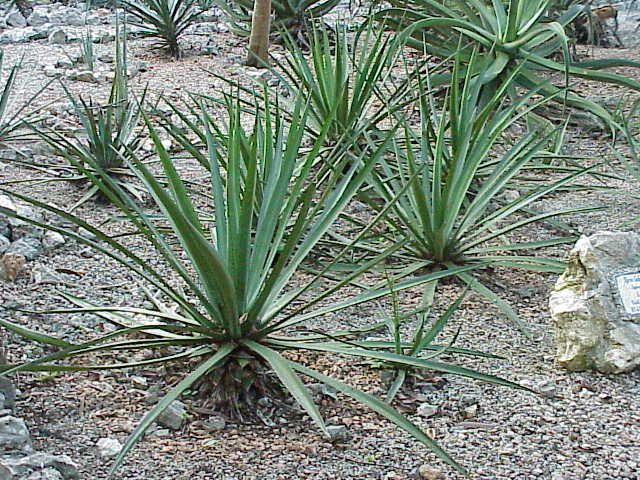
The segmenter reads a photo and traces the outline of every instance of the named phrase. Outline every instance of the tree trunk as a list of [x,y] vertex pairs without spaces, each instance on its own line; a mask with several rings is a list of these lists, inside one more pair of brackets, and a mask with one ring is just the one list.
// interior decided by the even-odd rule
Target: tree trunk
[[247,58],[247,65],[258,67],[265,67],[268,63],[269,59],[268,55],[271,12],[271,0],[254,0],[254,7],[252,16],[251,33],[249,44],[249,50]]
[[33,9],[28,0],[14,0],[14,3],[16,7],[25,19],[32,13]]

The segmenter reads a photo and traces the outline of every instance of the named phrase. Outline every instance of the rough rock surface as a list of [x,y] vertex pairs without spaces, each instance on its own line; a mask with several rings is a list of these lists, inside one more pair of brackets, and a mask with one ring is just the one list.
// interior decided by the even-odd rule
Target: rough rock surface
[[[559,364],[570,370],[594,369],[606,373],[618,373],[631,371],[640,365],[640,314],[631,312],[625,306],[617,284],[621,275],[631,275],[640,272],[640,235],[632,232],[600,232],[588,237],[584,236],[576,244],[569,256],[567,269],[558,280],[552,293],[549,302],[556,339],[556,358]],[[640,281],[636,285],[638,298],[640,298]]]
[[2,451],[20,450],[27,452],[31,450],[31,439],[27,428],[23,420],[12,416],[5,416],[0,418],[0,446]]

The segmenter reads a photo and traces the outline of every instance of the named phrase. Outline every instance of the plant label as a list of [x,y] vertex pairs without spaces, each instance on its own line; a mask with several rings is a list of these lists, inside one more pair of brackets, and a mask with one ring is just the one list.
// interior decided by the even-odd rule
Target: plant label
[[632,315],[640,315],[640,272],[638,273],[634,273],[616,276],[616,281],[619,293],[624,307],[627,314]]

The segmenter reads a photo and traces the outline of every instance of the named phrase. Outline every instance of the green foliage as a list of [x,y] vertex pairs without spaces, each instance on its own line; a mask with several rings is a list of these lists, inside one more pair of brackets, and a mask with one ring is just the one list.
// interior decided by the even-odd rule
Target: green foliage
[[93,38],[90,31],[87,31],[87,33],[81,37],[81,53],[84,65],[88,69],[92,71],[94,70],[95,59],[93,47]]
[[[564,28],[582,12],[582,5],[573,5],[552,22],[545,15],[553,4],[553,0],[510,0],[506,2],[479,0],[454,0],[446,4],[432,0],[394,0],[396,7],[384,10],[377,16],[401,31],[400,41],[442,59],[451,59],[461,54],[464,64],[468,63],[473,51],[481,52],[483,60],[476,63],[473,74],[480,78],[489,99],[516,71],[515,82],[507,92],[513,99],[517,97],[517,88],[535,91],[547,98],[596,115],[612,130],[619,128],[605,108],[572,92],[558,95],[563,89],[546,82],[540,72],[564,74],[566,88],[573,77],[618,85],[640,91],[640,83],[623,75],[601,71],[607,68],[619,66],[639,67],[638,62],[612,59],[597,61],[571,62],[568,46],[568,40]],[[450,75],[442,75],[431,79],[431,86],[448,84]]]
[[[21,137],[18,133],[19,129],[24,126],[29,121],[36,121],[38,113],[43,107],[29,110],[35,99],[49,86],[51,82],[47,83],[32,96],[22,102],[20,106],[16,108],[13,102],[14,89],[20,68],[20,63],[12,66],[7,77],[5,78],[0,86],[0,145],[5,146],[10,142]],[[4,52],[0,49],[0,73],[2,69],[4,61]]]
[[403,139],[395,143],[395,154],[382,160],[371,181],[374,191],[363,195],[374,209],[381,210],[383,203],[391,204],[388,224],[403,246],[402,257],[411,262],[401,276],[423,269],[430,271],[468,266],[473,270],[455,274],[462,282],[494,303],[524,330],[515,311],[484,284],[480,274],[488,268],[502,267],[538,271],[562,272],[564,265],[560,262],[524,252],[575,240],[574,236],[532,241],[518,240],[517,232],[526,226],[585,209],[536,212],[531,209],[533,203],[548,194],[557,191],[588,171],[582,168],[553,180],[546,176],[542,184],[518,184],[518,188],[525,190],[516,199],[505,199],[503,193],[527,172],[544,171],[550,176],[555,172],[539,162],[548,139],[533,130],[510,146],[502,146],[504,133],[517,122],[523,120],[536,103],[527,105],[537,90],[505,107],[503,100],[513,78],[507,79],[492,98],[483,97],[483,83],[481,78],[474,76],[476,56],[470,56],[468,69],[458,61],[452,73],[450,89],[442,111],[437,115],[430,107],[436,100],[423,95],[420,103],[421,123],[417,131],[406,125]]
[[124,0],[123,4],[134,19],[131,24],[141,28],[141,35],[155,39],[154,45],[158,48],[165,50],[172,56],[176,58],[180,56],[179,38],[188,27],[192,25],[202,10],[200,8],[197,0]]
[[[71,139],[58,132],[39,132],[42,138],[50,144],[54,150],[68,161],[75,171],[75,175],[69,179],[86,182],[87,177],[109,177],[111,181],[142,201],[142,191],[129,180],[132,175],[125,164],[141,145],[141,137],[138,131],[140,124],[140,109],[139,104],[144,103],[145,95],[135,101],[130,97],[128,83],[127,70],[126,35],[118,33],[116,43],[116,60],[115,75],[107,102],[103,105],[96,105],[83,99],[66,90],[67,95],[82,126],[82,135]],[[104,185],[90,184],[89,188],[79,201],[70,208],[70,212],[97,195],[105,196],[100,194],[101,186],[108,187],[108,182]]]
[[[438,281],[426,283],[422,302],[418,308],[408,312],[401,311],[399,298],[391,283],[392,314],[383,313],[387,329],[391,337],[391,341],[369,340],[358,344],[368,348],[389,348],[396,354],[426,359],[434,358],[445,353],[451,353],[498,358],[492,355],[473,350],[454,348],[454,344],[458,335],[457,333],[448,345],[435,345],[435,340],[442,331],[448,324],[464,299],[466,291],[443,312],[435,321],[431,322],[431,315]],[[391,403],[402,386],[410,373],[417,369],[390,362],[382,362],[377,365],[381,368],[391,369],[395,371],[395,377],[387,393],[386,402]]]
[[[204,389],[216,398],[234,403],[266,380],[268,370],[326,434],[323,419],[300,375],[316,379],[370,407],[406,431],[459,471],[463,469],[426,434],[383,401],[283,356],[284,351],[308,351],[351,356],[440,371],[518,388],[514,383],[451,364],[369,348],[345,340],[355,333],[339,332],[306,335],[299,328],[305,321],[386,296],[389,288],[371,288],[354,297],[333,301],[334,293],[390,255],[381,251],[364,266],[329,284],[323,277],[375,224],[375,218],[318,273],[292,281],[305,259],[327,232],[385,152],[390,139],[374,149],[363,151],[357,162],[344,162],[333,172],[320,172],[313,167],[324,139],[320,135],[309,148],[303,148],[304,126],[310,112],[303,97],[296,99],[292,122],[287,126],[277,105],[256,105],[252,113],[255,121],[248,131],[240,119],[241,104],[230,100],[228,130],[221,126],[212,131],[209,127],[215,123],[205,109],[199,111],[210,175],[207,196],[211,205],[196,203],[151,123],[144,117],[167,183],[160,183],[144,161],[131,154],[130,167],[162,212],[159,218],[146,213],[111,177],[94,175],[88,168],[84,173],[119,210],[133,230],[125,239],[136,236],[154,248],[158,256],[150,260],[140,257],[122,236],[112,236],[71,214],[23,195],[14,195],[94,234],[95,240],[78,235],[71,229],[30,221],[87,244],[130,269],[135,278],[156,288],[155,309],[118,306],[99,307],[86,300],[63,294],[75,307],[48,313],[95,313],[120,328],[108,334],[97,333],[85,343],[73,344],[0,320],[1,326],[37,341],[57,346],[60,351],[19,366],[4,367],[4,373],[33,370],[60,371],[124,368],[173,362],[199,362],[144,418],[128,439],[116,461],[112,473],[165,407],[187,390]],[[159,353],[151,359],[113,364],[80,364],[76,357],[99,352],[132,352],[151,348]],[[464,267],[416,276],[393,285],[397,292],[464,271]],[[167,269],[171,270],[180,282],[167,281]],[[224,134],[228,139],[219,145],[215,137]],[[0,208],[5,213],[29,221],[20,215]],[[99,171],[98,163],[87,158],[94,170]],[[165,353],[169,346],[175,347],[172,354]]]
[[[628,155],[622,152],[618,145],[614,145],[612,149],[615,156],[620,162],[630,175],[633,180],[640,183],[640,141],[638,138],[638,127],[640,124],[638,114],[640,111],[640,101],[635,100],[628,111],[624,111],[621,104],[618,109],[618,117],[622,127],[623,134],[622,139],[626,141],[628,148]],[[640,216],[634,213],[633,217],[622,224],[623,227],[639,224],[640,220]],[[633,195],[636,200],[640,197]]]
[[338,27],[334,35],[330,36],[326,30],[313,29],[308,54],[289,36],[285,38],[290,54],[286,58],[283,76],[285,87],[294,95],[302,95],[310,100],[310,128],[316,136],[322,125],[328,124],[327,141],[333,143],[341,141],[347,145],[360,144],[367,139],[381,135],[379,124],[390,117],[401,107],[411,103],[413,99],[405,80],[396,85],[388,79],[396,59],[397,52],[390,37],[381,30],[375,31],[371,23],[355,36],[351,38],[344,27]]
[[[273,13],[272,32],[287,31],[298,40],[305,42],[304,35],[314,21],[319,20],[339,4],[339,0],[271,0]],[[253,0],[213,0],[226,13],[229,24],[235,33],[244,36],[248,36],[250,32],[251,18],[251,12],[253,8]]]

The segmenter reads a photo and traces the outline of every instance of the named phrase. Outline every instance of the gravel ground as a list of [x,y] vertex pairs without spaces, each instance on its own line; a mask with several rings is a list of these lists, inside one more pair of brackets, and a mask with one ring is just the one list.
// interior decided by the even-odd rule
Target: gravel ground
[[[556,279],[552,276],[499,271],[501,294],[512,303],[532,332],[531,340],[518,333],[489,303],[471,295],[446,333],[445,340],[462,324],[458,345],[481,349],[505,356],[505,360],[456,358],[461,364],[517,381],[542,393],[538,395],[428,373],[400,393],[397,404],[479,479],[640,479],[640,372],[616,376],[587,373],[568,373],[555,366],[546,295]],[[184,430],[166,435],[161,431],[152,432],[133,450],[117,479],[410,479],[418,466],[430,465],[446,479],[461,479],[421,446],[387,422],[348,399],[325,397],[322,401],[323,414],[330,424],[347,426],[351,437],[337,446],[323,440],[307,417],[290,408],[275,409],[274,426],[228,424],[224,430],[211,432],[205,428],[206,415],[193,412]],[[110,463],[97,456],[96,441],[105,436],[123,441],[158,393],[176,380],[178,372],[147,369],[113,373],[93,373],[39,377],[24,375],[19,378],[20,398],[16,409],[27,421],[38,450],[69,455],[79,463],[83,479],[104,479]],[[45,316],[17,312],[11,308],[42,309],[63,305],[55,291],[60,288],[90,297],[93,301],[136,306],[146,301],[140,288],[120,266],[78,245],[70,244],[29,264],[28,271],[12,283],[0,283],[0,316],[72,339],[107,326],[91,315]],[[130,45],[134,60],[147,62],[147,69],[134,77],[137,90],[148,84],[153,95],[161,92],[175,99],[190,91],[218,95],[224,87],[205,73],[206,69],[245,82],[249,71],[241,66],[243,42],[230,34],[219,33],[213,38],[220,51],[215,56],[199,54],[201,38],[187,38],[192,47],[184,59],[173,63],[149,50],[145,41],[135,40]],[[599,204],[610,208],[572,220],[586,233],[615,228],[640,211],[640,201],[633,196],[639,185],[625,179],[607,181],[610,191],[568,192],[544,200],[543,209]],[[8,64],[22,57],[25,70],[18,88],[23,97],[40,88],[46,81],[40,68],[45,59],[64,56],[63,48],[43,42],[6,46],[5,53]],[[377,371],[339,358],[309,356],[301,360],[375,394],[384,390]],[[569,147],[573,153],[593,156],[592,162],[610,161],[600,171],[624,174],[612,159],[609,139],[604,137],[581,135],[576,129],[569,131]],[[49,202],[64,206],[82,193],[63,183],[14,186]],[[379,318],[378,306],[371,305],[324,320],[325,325],[358,325]],[[0,165],[0,183],[37,177],[38,172],[4,161]],[[11,336],[8,343],[10,360],[16,361],[43,353],[40,349]],[[79,212],[93,222],[103,221],[115,213],[111,207],[89,203]],[[581,85],[579,90],[604,101],[619,98],[620,89]],[[107,86],[73,82],[68,85],[75,91],[101,99],[106,95]],[[636,50],[594,50],[594,57],[622,56],[640,60]],[[61,87],[54,82],[40,101],[63,105]],[[415,414],[420,404],[434,405],[436,413],[428,419]],[[445,284],[441,290],[441,304],[457,295],[455,287]],[[415,301],[415,292],[407,292],[404,301]],[[141,385],[138,377],[146,378],[147,386]],[[561,257],[568,247],[556,250]],[[626,71],[640,79],[640,72]],[[544,232],[531,230],[534,237]]]

